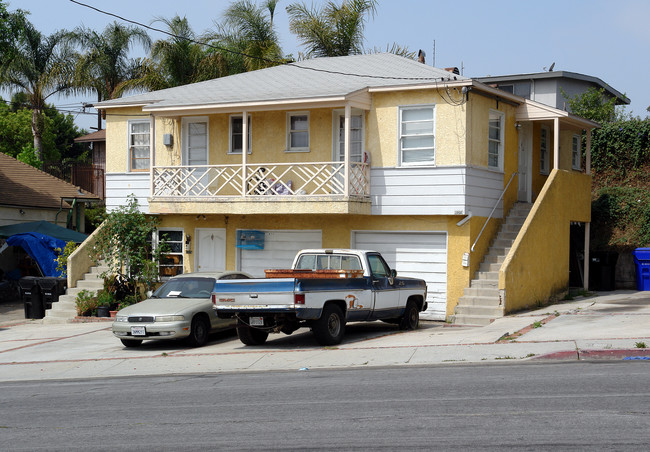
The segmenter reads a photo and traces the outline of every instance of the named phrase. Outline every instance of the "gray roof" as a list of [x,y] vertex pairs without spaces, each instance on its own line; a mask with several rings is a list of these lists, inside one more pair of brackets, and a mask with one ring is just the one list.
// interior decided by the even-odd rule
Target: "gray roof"
[[317,58],[255,71],[248,72],[168,89],[116,99],[96,104],[98,108],[138,104],[151,104],[148,109],[253,102],[279,102],[302,99],[325,98],[343,96],[368,88],[412,85],[457,80],[469,80],[468,78],[406,58],[387,53],[337,57]]
[[606,92],[617,99],[617,105],[630,104],[630,100],[624,95],[600,79],[596,77],[568,71],[548,71],[546,72],[495,76],[477,77],[475,79],[487,84],[492,83],[512,82],[536,79],[543,79],[564,78],[584,81],[592,84],[600,88],[604,88]]

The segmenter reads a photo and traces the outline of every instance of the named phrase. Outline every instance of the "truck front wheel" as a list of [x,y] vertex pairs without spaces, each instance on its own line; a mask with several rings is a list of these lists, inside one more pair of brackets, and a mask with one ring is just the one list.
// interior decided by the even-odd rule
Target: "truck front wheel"
[[321,317],[312,324],[312,331],[317,341],[322,345],[335,345],[341,343],[345,329],[345,321],[341,310],[336,304],[327,304],[323,309]]
[[419,324],[419,310],[417,305],[413,300],[408,300],[406,305],[404,313],[400,320],[399,326],[401,330],[414,330],[418,328]]
[[236,328],[238,337],[243,344],[248,345],[261,345],[265,343],[268,337],[268,332],[259,329],[246,326],[239,326]]

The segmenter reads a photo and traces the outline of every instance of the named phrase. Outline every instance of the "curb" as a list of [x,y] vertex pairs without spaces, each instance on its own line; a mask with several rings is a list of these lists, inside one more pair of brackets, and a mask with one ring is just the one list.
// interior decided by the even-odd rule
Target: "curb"
[[558,361],[579,360],[650,360],[650,349],[612,349],[590,350],[576,350],[556,352],[537,356],[532,358],[532,360],[554,360]]

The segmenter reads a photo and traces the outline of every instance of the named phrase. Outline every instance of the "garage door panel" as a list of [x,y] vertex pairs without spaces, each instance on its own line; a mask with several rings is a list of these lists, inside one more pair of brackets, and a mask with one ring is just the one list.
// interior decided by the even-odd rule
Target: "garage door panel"
[[422,318],[436,320],[442,320],[446,319],[447,253],[446,248],[447,238],[445,233],[382,232],[370,231],[356,231],[353,235],[353,246],[359,249],[372,249],[381,253],[391,268],[395,268],[399,275],[419,278],[425,280],[427,284],[427,302],[429,306],[428,310],[422,314]]
[[256,277],[265,277],[264,269],[269,269],[290,268],[298,251],[307,248],[322,248],[322,231],[278,230],[271,231],[263,231],[265,235],[264,249],[260,250],[248,250],[242,249],[239,254],[238,269],[249,273]]

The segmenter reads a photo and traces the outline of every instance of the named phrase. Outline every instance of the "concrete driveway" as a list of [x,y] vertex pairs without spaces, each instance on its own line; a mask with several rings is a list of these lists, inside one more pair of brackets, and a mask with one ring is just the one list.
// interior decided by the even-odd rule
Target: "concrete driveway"
[[366,366],[421,365],[462,362],[466,363],[505,362],[541,359],[621,359],[625,358],[650,359],[649,349],[636,348],[643,343],[650,347],[650,292],[617,291],[597,293],[591,296],[501,318],[486,327],[453,327],[441,322],[421,322],[421,329],[403,333],[394,326],[379,322],[348,324],[345,341],[336,347],[323,347],[317,344],[308,329],[302,329],[290,336],[272,334],[265,345],[254,347],[243,346],[232,332],[218,333],[202,348],[192,348],[179,342],[145,341],[139,348],[125,348],[110,332],[110,322],[75,323],[57,325],[43,324],[37,320],[25,320],[21,303],[10,308],[0,302],[0,381],[106,377],[111,376],[256,371]]

